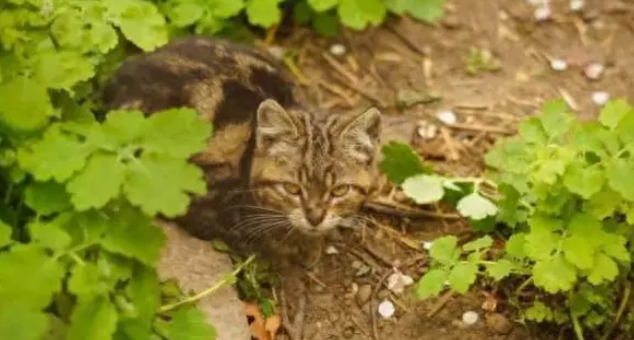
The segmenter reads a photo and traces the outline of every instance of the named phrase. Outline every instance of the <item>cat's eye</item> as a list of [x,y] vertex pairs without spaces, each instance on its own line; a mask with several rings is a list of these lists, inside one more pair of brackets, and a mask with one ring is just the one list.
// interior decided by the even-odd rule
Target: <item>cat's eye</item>
[[331,191],[331,195],[334,197],[340,197],[344,196],[349,193],[350,189],[351,191],[351,186],[349,185],[340,185],[336,187]]
[[292,195],[299,195],[301,192],[301,188],[299,185],[291,183],[284,183],[283,185],[283,189],[287,192]]

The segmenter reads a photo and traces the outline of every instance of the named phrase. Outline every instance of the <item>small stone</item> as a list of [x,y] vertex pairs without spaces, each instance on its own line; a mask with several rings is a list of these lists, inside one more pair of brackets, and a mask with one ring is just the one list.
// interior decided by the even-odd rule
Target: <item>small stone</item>
[[340,44],[335,44],[331,45],[329,50],[331,54],[332,54],[336,56],[341,56],[345,54],[346,52],[346,48],[344,45]]
[[462,317],[462,320],[465,325],[473,325],[478,321],[479,317],[477,313],[473,311],[468,311],[464,313]]
[[449,125],[454,124],[457,122],[457,118],[454,112],[450,110],[440,112],[437,114],[437,118],[444,123]]
[[395,308],[393,303],[392,302],[388,300],[384,300],[379,304],[378,309],[379,314],[384,318],[389,318],[393,316],[395,312]]
[[565,60],[559,59],[552,59],[551,62],[551,68],[556,71],[563,71],[567,69],[568,65],[568,64]]
[[540,22],[545,21],[551,18],[552,13],[550,7],[546,5],[541,5],[535,9],[534,14],[535,19]]
[[592,101],[597,105],[602,106],[608,101],[610,97],[609,93],[608,93],[604,91],[597,91],[592,93]]
[[363,285],[361,286],[360,286],[355,296],[355,300],[358,306],[360,307],[362,306],[370,300],[372,293],[372,287],[369,285]]
[[498,334],[503,335],[507,335],[511,332],[513,328],[513,324],[509,320],[508,318],[503,315],[499,313],[494,313],[486,315],[486,322],[488,327],[493,331]]
[[599,63],[591,63],[584,68],[584,73],[586,77],[592,80],[596,80],[600,78],[602,75],[605,69],[603,65]]
[[574,12],[577,12],[583,9],[585,2],[584,0],[570,0],[569,5],[570,10]]

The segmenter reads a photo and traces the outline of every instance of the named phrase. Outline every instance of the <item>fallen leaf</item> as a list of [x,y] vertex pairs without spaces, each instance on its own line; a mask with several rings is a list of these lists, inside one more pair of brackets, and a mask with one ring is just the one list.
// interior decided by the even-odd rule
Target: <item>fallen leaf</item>
[[259,306],[255,303],[247,302],[244,307],[245,314],[253,318],[253,320],[250,324],[251,335],[257,340],[275,340],[277,332],[281,325],[281,318],[277,315],[273,315],[265,320],[260,310]]

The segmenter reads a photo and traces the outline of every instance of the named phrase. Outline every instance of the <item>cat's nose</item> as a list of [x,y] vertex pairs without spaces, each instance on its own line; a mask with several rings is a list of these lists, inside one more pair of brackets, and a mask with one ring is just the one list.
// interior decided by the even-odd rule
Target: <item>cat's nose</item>
[[306,210],[306,218],[310,224],[314,227],[318,226],[324,219],[325,213],[325,209],[317,208],[311,208]]

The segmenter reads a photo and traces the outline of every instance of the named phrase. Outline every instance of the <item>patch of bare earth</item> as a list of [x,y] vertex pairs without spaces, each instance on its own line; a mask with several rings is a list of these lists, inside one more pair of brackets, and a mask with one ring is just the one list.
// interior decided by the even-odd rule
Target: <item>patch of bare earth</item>
[[[537,111],[546,99],[563,96],[576,113],[585,118],[594,117],[599,107],[592,100],[592,92],[605,91],[612,97],[634,97],[634,2],[605,0],[586,1],[582,12],[570,12],[568,0],[553,0],[551,20],[536,22],[532,8],[524,0],[451,0],[448,5],[448,15],[438,26],[429,26],[407,19],[390,19],[387,26],[362,33],[349,32],[330,41],[303,30],[279,42],[298,51],[297,65],[311,97],[320,107],[334,110],[376,105],[382,108],[388,120],[406,122],[394,125],[393,135],[409,140],[426,159],[433,161],[437,171],[460,176],[480,176],[483,170],[483,155],[500,136],[514,133],[518,122]],[[375,221],[359,232],[331,243],[339,252],[327,256],[315,270],[303,278],[309,289],[304,326],[304,340],[354,339],[394,340],[417,339],[455,340],[506,339],[529,339],[534,331],[517,324],[509,334],[500,334],[487,325],[483,304],[486,292],[495,295],[494,287],[482,287],[464,296],[448,295],[422,302],[414,297],[411,287],[400,294],[391,293],[386,287],[386,277],[396,268],[417,279],[426,269],[426,252],[420,246],[422,241],[447,234],[458,234],[462,239],[470,237],[468,223],[459,219],[430,217],[412,220],[374,216]],[[466,59],[472,47],[490,50],[501,65],[499,72],[484,72],[471,77],[466,72]],[[377,303],[389,299],[396,305],[396,314],[387,320],[377,314]],[[582,73],[585,65],[596,62],[604,66],[606,71],[597,80],[591,80]],[[457,124],[450,126],[437,122],[436,113],[449,109],[457,115]],[[462,313],[470,310],[478,312],[481,318],[475,325],[467,327],[461,323]],[[551,68],[551,60],[566,60],[567,70],[557,72]],[[328,51],[333,43],[345,45],[346,54],[334,55]],[[513,316],[503,301],[498,301],[498,310],[512,320]],[[431,137],[425,131],[429,123],[437,126],[436,133]],[[289,279],[291,274],[281,273],[283,279]],[[542,337],[553,340],[557,335]]]

